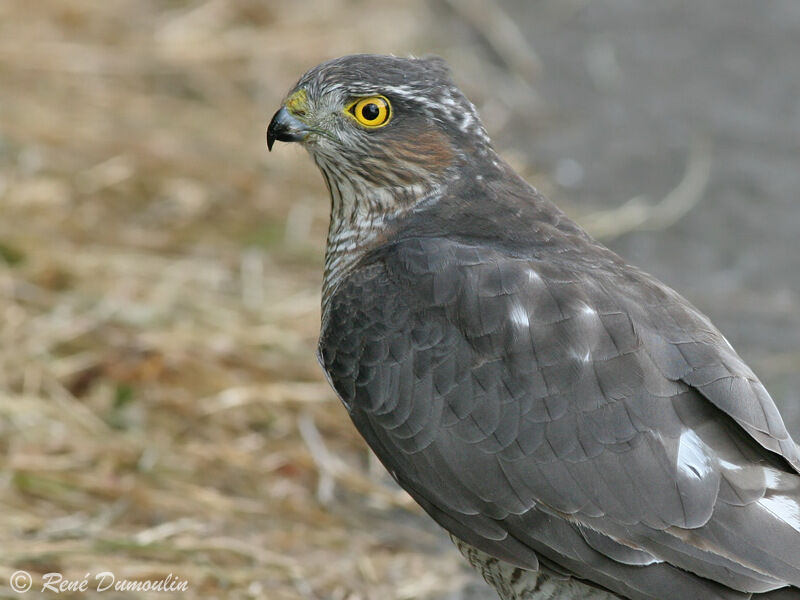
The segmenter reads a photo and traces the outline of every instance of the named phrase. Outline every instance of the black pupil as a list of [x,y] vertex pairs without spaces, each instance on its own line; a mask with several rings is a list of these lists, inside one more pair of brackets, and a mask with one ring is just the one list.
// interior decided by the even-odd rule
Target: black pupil
[[377,119],[380,114],[380,109],[378,105],[374,103],[369,103],[362,107],[362,116],[365,120],[369,121],[373,121]]

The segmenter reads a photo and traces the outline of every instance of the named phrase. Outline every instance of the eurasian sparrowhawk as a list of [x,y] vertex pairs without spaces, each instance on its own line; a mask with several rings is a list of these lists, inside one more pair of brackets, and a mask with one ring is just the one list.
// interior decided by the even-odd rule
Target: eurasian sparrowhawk
[[454,84],[443,60],[354,55],[321,64],[302,76],[268,127],[268,146],[276,140],[302,142],[321,170],[331,196],[331,216],[325,263],[319,360],[360,433],[399,484],[452,536],[463,553],[506,600],[549,598],[713,599],[800,598],[800,453],[767,391],[710,320],[679,295],[598,243],[518,175],[497,155],[473,105]]

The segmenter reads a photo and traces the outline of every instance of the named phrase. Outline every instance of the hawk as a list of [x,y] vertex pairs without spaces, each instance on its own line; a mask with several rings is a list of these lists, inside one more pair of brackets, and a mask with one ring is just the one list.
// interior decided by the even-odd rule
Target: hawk
[[319,361],[356,427],[394,478],[450,536],[503,600],[591,598],[744,600],[800,599],[800,453],[768,392],[710,320],[674,291],[597,242],[517,174],[497,155],[474,107],[455,85],[443,60],[355,54],[323,63],[303,75],[269,125],[266,141],[302,142],[319,168],[330,192],[331,210],[324,273]]

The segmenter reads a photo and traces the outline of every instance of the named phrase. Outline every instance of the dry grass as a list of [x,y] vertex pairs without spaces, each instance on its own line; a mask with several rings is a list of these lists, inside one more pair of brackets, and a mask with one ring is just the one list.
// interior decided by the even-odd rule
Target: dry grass
[[267,157],[263,133],[269,116],[298,74],[324,58],[359,50],[407,52],[421,49],[417,22],[429,8],[411,3],[310,0],[302,3],[219,0],[187,2],[61,0],[57,2],[5,1],[0,6],[0,443],[4,457],[0,480],[0,595],[14,597],[7,580],[17,568],[31,571],[36,590],[44,573],[57,571],[72,579],[110,569],[119,578],[160,579],[170,573],[190,583],[184,598],[421,598],[457,587],[461,564],[410,503],[377,469],[323,380],[314,356],[318,324],[319,286],[327,204],[322,185],[302,151],[285,146]]

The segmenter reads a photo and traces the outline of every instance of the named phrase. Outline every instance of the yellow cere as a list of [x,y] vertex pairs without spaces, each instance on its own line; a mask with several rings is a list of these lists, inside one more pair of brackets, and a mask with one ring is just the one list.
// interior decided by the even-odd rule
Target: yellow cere
[[391,120],[391,105],[387,98],[383,96],[373,96],[359,99],[347,106],[346,111],[361,125],[368,128],[376,128],[384,126]]
[[307,94],[305,89],[300,89],[290,95],[285,104],[288,111],[294,116],[301,117],[305,115],[308,107],[307,100]]

